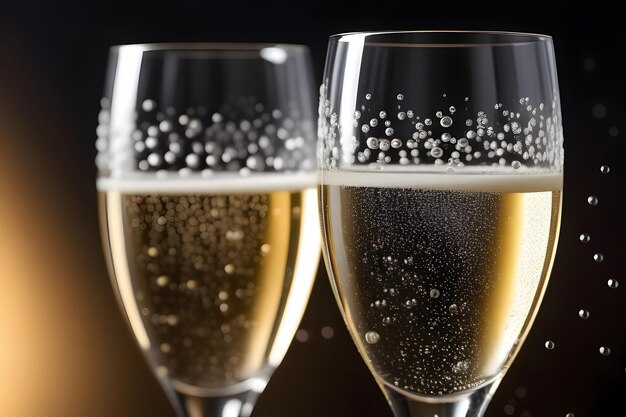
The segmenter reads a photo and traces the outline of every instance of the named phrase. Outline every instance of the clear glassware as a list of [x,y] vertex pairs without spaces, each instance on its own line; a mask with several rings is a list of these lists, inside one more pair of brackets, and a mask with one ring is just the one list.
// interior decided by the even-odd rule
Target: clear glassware
[[495,389],[523,343],[539,307],[549,277],[559,232],[563,160],[561,116],[553,46],[550,36],[517,33],[440,31],[436,32],[384,32],[343,34],[330,37],[323,84],[320,88],[318,135],[319,194],[325,259],[337,301],[356,345],[398,417],[481,417]]
[[311,65],[307,47],[294,45],[230,44],[150,44],[120,46],[112,49],[97,133],[98,189],[103,240],[114,288],[139,346],[180,417],[247,416],[287,350],[304,311],[317,268],[320,250],[315,171],[315,112]]

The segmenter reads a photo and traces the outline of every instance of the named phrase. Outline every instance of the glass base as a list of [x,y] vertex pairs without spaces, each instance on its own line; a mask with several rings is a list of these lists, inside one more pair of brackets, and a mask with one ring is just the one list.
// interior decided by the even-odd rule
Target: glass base
[[501,380],[501,377],[473,391],[462,395],[451,397],[447,400],[439,401],[432,401],[427,398],[411,397],[403,395],[391,388],[386,386],[381,387],[396,417],[481,417],[484,413],[495,391]]

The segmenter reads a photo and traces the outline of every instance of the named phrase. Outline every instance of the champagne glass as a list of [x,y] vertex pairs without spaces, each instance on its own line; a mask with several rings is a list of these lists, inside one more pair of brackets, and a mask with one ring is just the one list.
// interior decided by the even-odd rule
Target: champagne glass
[[330,37],[324,80],[320,89],[319,130],[320,201],[325,259],[338,304],[355,343],[397,417],[481,417],[495,389],[523,343],[543,297],[553,261],[560,224],[563,156],[561,119],[553,46],[550,36],[517,33],[440,31],[436,32],[386,32],[343,34]]
[[154,44],[113,47],[97,133],[99,205],[103,238],[114,288],[142,352],[180,417],[246,416],[284,356],[301,319],[314,280],[320,251],[315,172],[314,94],[308,51],[305,46],[249,44]]

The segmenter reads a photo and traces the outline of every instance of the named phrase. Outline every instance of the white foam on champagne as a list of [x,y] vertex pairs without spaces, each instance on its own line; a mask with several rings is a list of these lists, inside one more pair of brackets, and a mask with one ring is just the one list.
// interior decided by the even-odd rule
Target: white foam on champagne
[[558,191],[562,189],[563,177],[562,173],[525,173],[521,174],[491,173],[481,173],[471,170],[465,172],[445,173],[421,172],[390,172],[386,171],[372,172],[336,171],[323,171],[320,175],[320,183],[324,185],[333,185],[357,187],[405,188],[439,190],[470,191],[483,192],[527,192]]
[[136,174],[127,178],[120,179],[110,178],[97,178],[97,187],[98,191],[113,191],[126,193],[147,194],[164,194],[217,193],[221,194],[252,193],[279,191],[297,191],[317,186],[317,178],[315,173],[257,173],[244,176],[237,174],[218,173],[207,177],[197,174],[191,174],[184,177],[174,174],[161,178],[154,174]]

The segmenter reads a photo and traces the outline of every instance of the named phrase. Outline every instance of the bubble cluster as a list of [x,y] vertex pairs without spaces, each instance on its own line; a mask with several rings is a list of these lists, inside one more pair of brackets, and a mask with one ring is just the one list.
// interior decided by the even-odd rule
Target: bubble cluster
[[[136,113],[133,131],[128,134],[118,127],[110,126],[110,100],[102,99],[96,143],[98,154],[96,162],[101,174],[131,169],[138,171],[163,173],[174,172],[184,176],[192,172],[210,173],[216,171],[238,172],[243,175],[253,172],[288,171],[313,169],[315,147],[313,121],[301,119],[299,110],[285,111],[278,109],[269,109],[252,97],[240,98],[219,105],[214,111],[202,106],[179,109],[170,106],[165,108],[152,98],[143,100]],[[337,125],[337,114],[329,116],[329,123]],[[122,156],[118,147],[122,144],[128,148]],[[114,141],[117,145],[113,155],[110,144]]]
[[[298,193],[285,192],[288,198],[272,199],[269,193],[228,195],[128,194],[122,196],[125,223],[128,264],[132,265],[130,283],[135,293],[135,300],[151,345],[147,353],[172,379],[195,386],[210,387],[228,385],[253,377],[264,370],[267,361],[249,354],[255,343],[270,335],[280,318],[273,309],[259,308],[259,300],[271,300],[277,305],[283,301],[282,280],[291,278],[264,269],[264,263],[274,253],[267,232],[277,216],[283,216],[299,205]],[[279,242],[287,248],[290,237],[289,230],[272,229],[272,242]],[[279,282],[278,290],[270,290],[270,282]],[[262,337],[250,338],[251,331]]]
[[[391,108],[377,108],[371,92],[364,96],[357,105],[352,122],[354,129],[352,136],[346,134],[347,130],[332,122],[331,116],[335,113],[336,104],[332,104],[327,95],[327,83],[320,87],[320,118],[318,131],[320,164],[327,169],[337,168],[339,163],[384,165],[391,164],[409,165],[430,164],[447,164],[453,167],[471,165],[511,166],[515,169],[537,167],[560,167],[562,163],[562,132],[558,102],[555,98],[548,104],[534,102],[528,97],[523,97],[506,107],[501,103],[495,104],[493,110],[478,111],[474,114],[469,110],[468,97],[464,106],[449,105],[446,110],[434,110],[434,114],[420,115],[411,105],[411,97],[405,94],[396,95],[397,112],[394,108],[395,119],[390,117]],[[364,143],[370,138],[380,139],[393,136],[398,138],[400,146],[392,149],[373,149]],[[363,123],[363,117],[370,122]],[[454,123],[456,118],[462,123]]]
[[[535,261],[522,267],[526,275],[521,278],[507,273],[500,282],[492,278],[499,274],[499,262],[506,263],[509,252],[502,228],[509,223],[516,198],[494,192],[432,190],[415,188],[339,185],[330,180],[323,188],[324,212],[342,213],[326,223],[331,235],[342,236],[342,244],[331,247],[338,265],[332,275],[344,293],[356,295],[345,297],[344,306],[350,313],[345,315],[352,333],[361,339],[361,352],[379,380],[404,391],[421,395],[448,395],[472,389],[488,381],[500,372],[516,349],[518,339],[541,282],[542,266]],[[558,205],[559,197],[547,192],[524,196],[529,207],[543,207],[541,212],[532,211],[528,237],[548,236],[553,212],[544,208]],[[527,248],[545,247],[548,242],[533,241]],[[509,284],[525,289],[519,292],[508,291]],[[531,254],[524,259],[537,259]],[[504,313],[499,306],[506,305]]]

